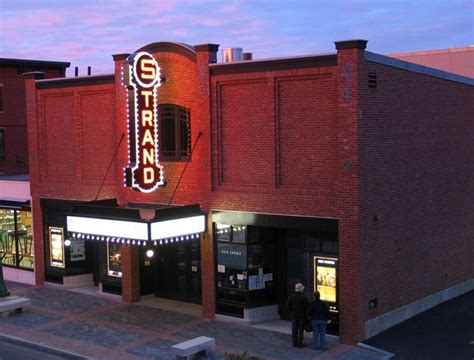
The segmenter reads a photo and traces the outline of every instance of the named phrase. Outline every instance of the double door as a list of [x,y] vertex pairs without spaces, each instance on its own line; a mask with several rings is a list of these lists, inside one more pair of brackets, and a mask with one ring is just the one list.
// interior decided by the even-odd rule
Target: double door
[[194,241],[187,241],[159,246],[156,252],[155,273],[156,277],[155,290],[155,295],[159,297],[198,304],[202,304],[201,275],[200,246],[200,240]]

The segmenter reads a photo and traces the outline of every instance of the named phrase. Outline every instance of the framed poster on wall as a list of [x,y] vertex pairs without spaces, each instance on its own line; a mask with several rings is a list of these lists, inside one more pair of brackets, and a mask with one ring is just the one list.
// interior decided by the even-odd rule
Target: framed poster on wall
[[65,264],[64,263],[64,229],[60,227],[49,227],[49,233],[50,255],[50,266],[64,268]]
[[324,257],[314,256],[313,260],[314,268],[314,291],[319,291],[321,296],[321,300],[331,303],[336,303],[337,297],[337,259]]

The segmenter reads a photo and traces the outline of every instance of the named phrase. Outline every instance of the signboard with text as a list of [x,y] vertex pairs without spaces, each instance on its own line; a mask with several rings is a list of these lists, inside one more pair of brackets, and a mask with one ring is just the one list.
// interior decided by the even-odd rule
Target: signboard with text
[[144,52],[131,54],[127,59],[123,67],[124,85],[127,89],[128,103],[129,163],[125,170],[125,182],[126,186],[141,192],[152,192],[159,186],[164,184],[163,169],[159,163],[158,144],[158,108],[157,95],[160,84],[160,68],[157,62],[151,54]]
[[223,265],[227,268],[234,269],[240,269],[247,270],[247,249],[246,245],[237,245],[233,244],[217,243],[217,256],[218,264]]

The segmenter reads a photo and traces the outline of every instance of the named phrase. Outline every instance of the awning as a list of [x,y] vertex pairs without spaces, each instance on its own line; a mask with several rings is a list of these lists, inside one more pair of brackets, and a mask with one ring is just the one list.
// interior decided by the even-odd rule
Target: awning
[[134,245],[158,245],[200,238],[201,234],[206,231],[206,215],[201,210],[198,205],[194,205],[156,209],[154,218],[150,220],[141,219],[139,210],[133,209],[106,206],[86,205],[81,204],[74,207],[72,212],[67,215],[67,230],[73,239],[95,240]]
[[22,200],[4,200],[0,199],[0,208],[7,209],[14,209],[18,210],[29,209],[30,207],[30,201],[28,200],[20,201]]

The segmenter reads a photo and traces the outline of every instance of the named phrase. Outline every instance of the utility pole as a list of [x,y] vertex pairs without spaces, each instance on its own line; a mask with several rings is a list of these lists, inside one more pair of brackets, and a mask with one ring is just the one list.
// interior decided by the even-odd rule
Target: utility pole
[[6,297],[10,295],[10,294],[6,287],[3,276],[3,271],[2,260],[0,257],[0,297]]

